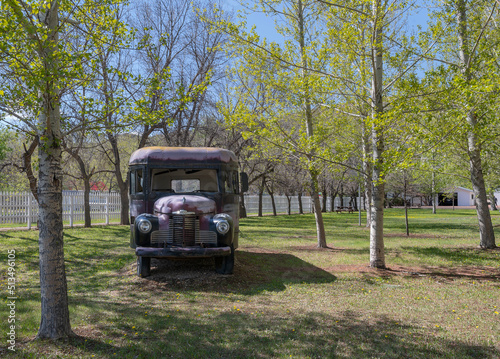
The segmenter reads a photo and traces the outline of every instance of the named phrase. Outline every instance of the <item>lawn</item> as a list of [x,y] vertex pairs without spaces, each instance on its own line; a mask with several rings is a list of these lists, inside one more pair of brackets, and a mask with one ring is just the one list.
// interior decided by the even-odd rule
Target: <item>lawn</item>
[[[237,251],[235,273],[231,276],[216,275],[210,259],[183,261],[153,261],[152,277],[138,278],[135,274],[135,255],[129,247],[129,228],[124,226],[65,229],[65,251],[72,327],[77,337],[57,342],[33,340],[40,322],[37,246],[37,231],[0,232],[0,285],[5,304],[0,307],[0,354],[8,354],[12,357],[123,358],[442,358],[500,358],[500,250],[479,250],[477,219],[473,210],[440,210],[436,216],[427,209],[410,210],[410,237],[405,236],[404,211],[390,208],[385,215],[385,238],[387,270],[369,269],[369,230],[359,226],[357,214],[325,214],[328,248],[317,249],[313,215],[251,217],[241,221],[240,247]],[[8,315],[7,270],[8,250],[16,250],[16,353],[7,352]],[[498,245],[500,241],[500,217],[497,211],[493,216]]]

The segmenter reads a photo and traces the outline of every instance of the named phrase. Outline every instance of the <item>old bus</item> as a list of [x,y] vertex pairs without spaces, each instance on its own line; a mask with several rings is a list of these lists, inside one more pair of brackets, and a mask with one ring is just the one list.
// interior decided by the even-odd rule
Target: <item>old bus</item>
[[238,163],[235,154],[228,150],[215,148],[155,147],[147,147],[135,151],[130,158],[129,165],[131,232],[130,246],[135,249],[137,257],[137,274],[143,277],[150,275],[151,258],[215,257],[215,270],[222,274],[232,274],[234,265],[234,252],[238,245],[239,221],[239,194],[246,191],[248,187],[248,178],[245,173],[238,174]]

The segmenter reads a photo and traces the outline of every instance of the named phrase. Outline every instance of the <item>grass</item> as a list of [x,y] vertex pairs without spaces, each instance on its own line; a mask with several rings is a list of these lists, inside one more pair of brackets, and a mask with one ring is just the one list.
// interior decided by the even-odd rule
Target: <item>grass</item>
[[[128,227],[119,226],[65,229],[65,251],[72,327],[78,337],[57,342],[33,340],[40,322],[37,246],[37,231],[0,232],[0,289],[6,302],[7,249],[16,249],[17,288],[16,315],[17,352],[10,357],[125,358],[376,358],[500,358],[500,250],[478,250],[478,222],[472,210],[442,210],[435,216],[425,208],[410,211],[410,237],[405,236],[403,210],[386,210],[385,235],[387,270],[369,269],[369,231],[364,227],[359,227],[357,214],[325,214],[325,220],[329,249],[316,249],[314,215],[249,218],[241,221],[240,247],[237,251],[235,273],[231,276],[217,276],[213,270],[213,262],[208,259],[189,261],[153,261],[152,277],[142,279],[135,276],[135,257],[128,245]],[[8,307],[3,304],[0,308],[1,354],[6,354],[6,342]],[[499,239],[500,217],[496,212],[493,216],[496,234]]]
[[[11,229],[20,230],[27,229],[27,221],[23,222],[11,223],[0,223],[0,228],[7,229]],[[92,219],[92,225],[105,225],[106,219]],[[111,223],[115,223],[115,224],[120,222],[120,217],[115,215],[111,216],[110,214],[109,221]],[[74,226],[80,226],[84,225],[85,221],[83,220],[74,220],[73,223]],[[62,224],[66,227],[70,227],[70,221],[66,219]],[[33,229],[38,225],[33,221],[31,225]]]

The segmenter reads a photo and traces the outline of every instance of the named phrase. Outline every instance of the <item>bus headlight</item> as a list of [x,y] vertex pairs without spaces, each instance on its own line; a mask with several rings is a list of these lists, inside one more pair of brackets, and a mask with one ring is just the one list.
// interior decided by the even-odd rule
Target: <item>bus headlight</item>
[[152,228],[152,225],[150,221],[146,219],[142,219],[137,225],[138,230],[143,233],[146,234],[150,232]]
[[233,222],[231,216],[227,214],[223,213],[219,214],[218,214],[213,217],[213,223],[214,221],[216,231],[220,234],[223,235],[227,234],[231,229],[232,223]]
[[230,229],[230,224],[225,220],[221,220],[216,223],[216,229],[219,234],[225,235]]

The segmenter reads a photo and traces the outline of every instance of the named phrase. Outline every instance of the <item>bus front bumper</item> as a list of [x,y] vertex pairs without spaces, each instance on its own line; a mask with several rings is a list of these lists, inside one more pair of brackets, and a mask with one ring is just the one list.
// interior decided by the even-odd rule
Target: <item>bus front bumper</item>
[[227,246],[225,247],[213,247],[209,248],[195,247],[165,247],[161,248],[143,247],[137,247],[135,252],[137,256],[143,257],[166,258],[186,258],[197,257],[201,258],[205,257],[226,256],[231,255],[231,247]]

